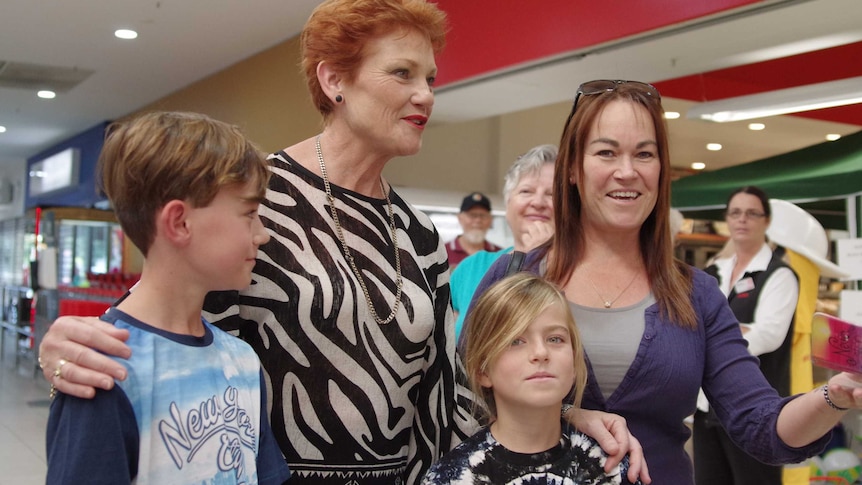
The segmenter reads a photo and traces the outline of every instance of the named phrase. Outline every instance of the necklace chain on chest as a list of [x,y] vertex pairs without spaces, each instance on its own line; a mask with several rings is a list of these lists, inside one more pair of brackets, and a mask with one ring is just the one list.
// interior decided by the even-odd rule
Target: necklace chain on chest
[[320,133],[315,140],[316,153],[324,184],[327,199],[330,209],[331,216],[335,225],[336,235],[343,249],[343,253],[352,271],[357,278],[372,316],[378,324],[383,325],[390,323],[396,316],[401,300],[403,284],[399,251],[393,206],[381,178],[380,183],[387,205],[389,224],[395,255],[396,277],[396,292],[395,301],[390,313],[386,318],[380,318],[374,306],[364,279],[356,264],[345,238],[338,216],[335,201],[327,174],[320,144]]
[[638,273],[637,271],[626,286],[616,297],[611,300],[609,300],[603,297],[594,284],[589,276],[585,274],[586,278],[597,295],[602,301],[605,309],[609,308],[630,288],[637,277]]

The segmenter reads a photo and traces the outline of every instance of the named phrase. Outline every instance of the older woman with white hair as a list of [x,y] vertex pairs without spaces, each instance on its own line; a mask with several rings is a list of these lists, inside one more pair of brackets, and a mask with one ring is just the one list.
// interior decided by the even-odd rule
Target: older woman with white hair
[[459,338],[464,319],[476,288],[489,267],[502,255],[515,250],[525,252],[537,247],[548,240],[553,233],[552,189],[554,166],[558,151],[556,146],[547,144],[534,147],[519,157],[509,169],[504,180],[503,194],[506,207],[506,219],[514,236],[514,246],[495,252],[481,251],[470,256],[461,262],[452,273],[451,286],[453,308],[458,314],[455,326],[456,338]]

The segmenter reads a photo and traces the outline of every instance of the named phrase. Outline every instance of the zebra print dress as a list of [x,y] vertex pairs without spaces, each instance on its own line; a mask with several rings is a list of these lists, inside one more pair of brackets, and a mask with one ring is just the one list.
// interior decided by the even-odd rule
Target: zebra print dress
[[[403,278],[402,304],[394,321],[384,326],[376,323],[368,310],[368,304],[338,242],[321,178],[281,152],[271,155],[273,176],[260,215],[273,238],[260,248],[251,287],[239,293],[210,295],[206,307],[213,323],[242,337],[257,351],[266,374],[267,393],[271,398],[270,422],[293,475],[290,483],[340,484],[417,483],[434,460],[454,446],[453,432],[470,433],[469,412],[455,411],[454,338],[446,250],[429,218],[391,191]],[[395,300],[395,262],[386,202],[331,186],[345,239],[363,276],[378,315],[388,315]],[[464,421],[453,425],[453,415]]]

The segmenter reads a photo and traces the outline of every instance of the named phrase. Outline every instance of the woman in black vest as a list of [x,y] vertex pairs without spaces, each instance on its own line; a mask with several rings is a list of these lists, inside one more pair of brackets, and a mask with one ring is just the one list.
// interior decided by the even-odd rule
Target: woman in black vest
[[[735,315],[752,354],[759,357],[761,371],[782,397],[790,394],[790,357],[793,319],[799,292],[797,277],[791,268],[782,261],[784,254],[783,248],[770,249],[766,241],[766,231],[770,222],[770,208],[767,195],[758,187],[748,186],[735,190],[728,199],[726,215],[733,250],[728,256],[718,258],[705,271],[715,276]],[[713,414],[700,402],[694,420],[694,458],[696,485],[780,485],[782,481],[782,467],[764,464],[749,456],[732,442]]]

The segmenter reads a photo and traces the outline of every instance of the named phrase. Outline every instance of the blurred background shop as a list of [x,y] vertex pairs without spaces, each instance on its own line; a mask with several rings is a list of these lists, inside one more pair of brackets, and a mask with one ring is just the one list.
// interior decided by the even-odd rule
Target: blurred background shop
[[[676,255],[699,268],[723,246],[727,234],[721,223],[726,194],[742,185],[759,185],[775,198],[790,201],[814,217],[826,232],[826,258],[852,269],[857,267],[862,207],[862,3],[857,0],[651,0],[624,2],[437,0],[452,24],[446,49],[438,59],[435,107],[419,154],[389,165],[384,174],[405,199],[429,213],[445,241],[458,235],[457,208],[463,194],[476,190],[491,196],[493,208],[502,209],[502,176],[515,158],[534,145],[556,142],[579,83],[594,79],[633,79],[653,83],[661,91],[671,137],[673,203],[687,218]],[[0,7],[0,271],[3,367],[2,387],[24,375],[34,384],[35,350],[44,327],[60,314],[98,314],[137,279],[141,254],[126,242],[103,198],[94,191],[93,175],[105,127],[112,120],[151,109],[198,111],[239,126],[266,152],[317,134],[321,120],[309,102],[298,66],[298,32],[318,0],[177,0],[113,2],[82,0],[72,2],[11,0]],[[37,483],[45,445],[25,439],[12,412],[0,422],[0,483]],[[854,300],[862,273],[854,270],[847,281],[821,275],[818,298],[821,310],[840,315],[844,306],[855,310],[844,315],[862,323],[862,305],[842,305],[844,297]],[[499,210],[487,239],[506,247],[512,240]],[[855,415],[848,418],[848,436],[862,436],[862,425]]]

